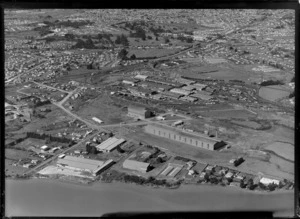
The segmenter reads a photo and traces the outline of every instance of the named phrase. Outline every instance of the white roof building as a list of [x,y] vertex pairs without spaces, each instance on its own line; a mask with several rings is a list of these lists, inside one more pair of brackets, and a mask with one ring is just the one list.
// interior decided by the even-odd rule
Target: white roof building
[[265,184],[263,185],[268,185],[272,183],[277,184],[275,185],[279,185],[279,183],[280,181],[275,179],[265,178],[267,177],[263,177],[260,179],[260,183]]
[[45,150],[49,148],[47,147],[49,146],[45,145],[40,147],[42,148],[40,149]]
[[137,75],[134,77],[135,79],[146,80],[148,76],[146,75]]
[[125,142],[125,140],[121,138],[122,139],[119,139],[115,137],[112,137],[108,139],[100,144],[96,146],[97,150],[105,152],[109,152],[113,150],[121,144]]
[[186,96],[190,94],[192,92],[183,89],[175,88],[173,89],[171,89],[170,92],[176,93],[184,95],[186,95]]

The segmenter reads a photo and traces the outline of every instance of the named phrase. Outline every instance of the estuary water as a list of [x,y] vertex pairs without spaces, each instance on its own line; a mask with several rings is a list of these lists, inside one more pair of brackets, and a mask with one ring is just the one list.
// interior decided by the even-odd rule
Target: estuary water
[[81,185],[66,183],[54,180],[44,179],[16,180],[7,179],[6,182],[5,194],[6,216],[100,216],[106,213],[119,212],[130,212],[137,211],[141,212],[162,211],[220,211],[267,210],[275,212],[274,216],[292,216],[294,207],[294,195],[293,191],[282,191],[270,193],[257,193],[230,187],[224,187],[205,185],[184,185],[177,189],[159,189],[131,184],[117,183],[95,183],[92,185]]

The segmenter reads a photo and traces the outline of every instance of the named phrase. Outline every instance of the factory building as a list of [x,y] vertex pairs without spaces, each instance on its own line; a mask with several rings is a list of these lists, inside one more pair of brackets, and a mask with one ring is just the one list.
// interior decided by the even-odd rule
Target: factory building
[[186,95],[186,96],[190,94],[192,92],[182,89],[178,88],[174,88],[170,90],[170,92],[177,93],[177,94]]
[[149,163],[141,162],[133,160],[128,160],[128,159],[123,162],[123,168],[129,169],[131,170],[135,170],[140,172],[145,173],[148,171],[150,165]]
[[170,163],[169,163],[167,167],[162,171],[160,175],[164,176],[175,177],[176,177],[177,174],[182,170],[183,166],[183,165],[176,164]]
[[102,161],[89,159],[71,156],[66,156],[62,158],[58,158],[57,162],[57,166],[63,167],[66,168],[77,171],[85,171],[89,172],[94,176],[98,175],[99,173],[108,168],[115,163],[114,162],[112,159],[111,159],[104,162]]
[[134,106],[128,106],[128,116],[140,119],[150,118],[151,116],[151,112],[145,108],[144,107]]
[[209,100],[213,99],[213,97],[203,93],[196,93],[191,95],[190,96],[190,97],[197,98],[197,99],[206,100],[206,101]]
[[156,125],[153,124],[145,126],[145,132],[151,134],[155,135],[175,141],[180,142],[208,150],[216,150],[225,145],[226,145],[226,143],[217,139],[208,137],[199,133],[188,133],[178,129],[167,126],[165,126],[154,124]]
[[162,96],[167,98],[174,99],[178,99],[183,96],[182,94],[174,93],[168,91],[164,91],[166,92],[161,93]]
[[136,79],[145,81],[146,80],[148,76],[146,75],[139,75],[139,74],[134,77]]
[[110,152],[126,141],[127,140],[121,139],[123,138],[119,139],[115,137],[110,137],[112,138],[109,138],[100,144],[96,146],[97,150],[99,151],[106,152]]

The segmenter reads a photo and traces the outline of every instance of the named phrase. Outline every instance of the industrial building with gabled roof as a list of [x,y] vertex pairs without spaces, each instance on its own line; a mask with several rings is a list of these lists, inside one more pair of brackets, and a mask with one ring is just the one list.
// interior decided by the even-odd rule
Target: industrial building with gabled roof
[[148,171],[150,164],[150,163],[143,162],[132,160],[131,160],[128,159],[123,162],[123,168],[130,169],[130,170],[134,170],[145,173]]
[[145,80],[149,77],[146,75],[138,75],[140,74],[137,75],[133,78],[141,80]]
[[203,135],[199,133],[194,133],[186,132],[182,130],[170,127],[166,125],[150,124],[146,126],[145,127],[145,132],[151,134],[155,135],[175,141],[184,143],[190,145],[205,149],[212,150],[216,150],[226,145],[226,143],[216,138],[211,138],[207,136]]
[[144,107],[136,106],[130,105],[132,106],[128,106],[128,116],[140,119],[150,118],[151,116],[151,112]]
[[112,164],[113,166],[114,161],[112,160],[111,159],[104,162],[104,161],[95,160],[83,158],[71,156],[66,156],[62,158],[58,158],[57,163],[57,165],[62,167],[78,171],[85,171],[89,172],[93,175],[95,176],[101,172],[99,171],[105,170],[103,169],[110,167]]
[[110,152],[120,145],[126,141],[126,140],[122,138],[120,139],[119,139],[115,137],[110,137],[112,138],[109,138],[100,144],[96,146],[97,150],[99,151],[106,152]]

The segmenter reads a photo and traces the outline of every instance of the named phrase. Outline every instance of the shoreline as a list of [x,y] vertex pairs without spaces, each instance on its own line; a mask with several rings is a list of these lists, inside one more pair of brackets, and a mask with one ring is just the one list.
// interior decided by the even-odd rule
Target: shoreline
[[139,184],[132,182],[126,182],[113,180],[110,182],[108,182],[100,180],[88,182],[84,182],[66,179],[67,178],[45,177],[41,177],[31,176],[33,177],[23,178],[14,178],[10,177],[4,179],[6,180],[19,181],[39,180],[44,181],[44,180],[51,181],[58,183],[68,184],[73,185],[77,185],[85,187],[87,186],[92,187],[94,186],[103,184],[103,185],[107,184],[118,185],[131,185],[143,188],[148,188],[156,190],[160,189],[165,190],[175,190],[173,189],[179,190],[183,188],[194,187],[201,187],[201,186],[214,188],[222,188],[226,191],[233,190],[238,192],[239,191],[251,194],[257,194],[264,195],[273,194],[277,194],[290,193],[295,191],[293,190],[286,190],[264,191],[244,189],[236,186],[228,186],[230,185],[222,186],[208,183],[200,184],[191,184],[193,183],[188,184],[184,183],[177,186],[170,187],[145,184]]

